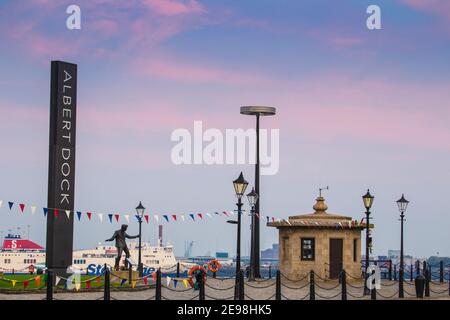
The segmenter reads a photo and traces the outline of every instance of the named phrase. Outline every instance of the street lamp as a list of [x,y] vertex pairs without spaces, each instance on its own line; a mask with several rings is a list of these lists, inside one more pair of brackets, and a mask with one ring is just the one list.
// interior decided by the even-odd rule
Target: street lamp
[[237,205],[238,209],[237,233],[237,238],[236,261],[236,278],[235,295],[235,299],[238,299],[239,295],[238,286],[238,279],[240,278],[241,262],[240,245],[241,247],[241,219],[242,205],[243,205],[242,201],[242,197],[244,194],[249,183],[244,179],[242,172],[241,172],[238,178],[233,181],[235,192],[238,199]]
[[[276,114],[276,108],[267,106],[242,106],[240,109],[240,113],[244,115],[256,116],[256,152],[255,175],[255,192],[259,195],[261,194],[260,187],[260,163],[259,140],[259,126],[260,116],[272,116]],[[254,234],[254,241],[251,242],[251,249],[255,254],[255,268],[256,272],[255,276],[260,279],[260,219],[256,215],[252,215],[252,234]],[[260,214],[260,202],[257,202],[255,208],[256,213]]]
[[[255,237],[255,228],[253,228],[253,217],[255,214],[255,206],[258,201],[258,195],[255,191],[253,187],[252,190],[249,194],[248,192],[247,196],[248,200],[251,207],[252,226],[251,231],[251,243],[254,243]],[[254,246],[251,246],[250,255],[250,267],[249,280],[251,281],[255,280],[255,275],[257,274],[256,263],[256,253],[254,249]]]
[[139,242],[138,261],[138,267],[139,277],[142,277],[143,275],[143,268],[141,256],[142,235],[142,219],[144,215],[145,209],[141,202],[140,202],[136,209],[139,225]]
[[367,286],[368,270],[370,261],[369,260],[370,253],[369,252],[369,244],[370,240],[369,234],[370,230],[369,226],[370,216],[370,210],[372,206],[374,198],[375,197],[370,194],[369,188],[364,196],[362,196],[364,205],[366,209],[366,241],[365,246],[366,244],[365,265],[365,279],[364,294],[367,295],[371,292]]
[[403,230],[403,226],[405,214],[405,212],[409,203],[409,201],[405,199],[404,194],[402,194],[402,196],[397,202],[398,208],[400,212],[401,230],[401,235],[400,254],[400,258],[399,279],[399,298],[403,298],[404,296],[404,290],[403,286],[404,278],[404,257],[403,234],[404,234]]

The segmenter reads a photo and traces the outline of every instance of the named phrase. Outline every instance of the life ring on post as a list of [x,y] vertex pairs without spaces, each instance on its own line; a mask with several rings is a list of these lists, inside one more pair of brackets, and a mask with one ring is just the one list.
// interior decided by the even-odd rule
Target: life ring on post
[[188,272],[188,280],[187,280],[191,287],[194,288],[195,284],[193,280],[193,275],[194,277],[196,273],[202,271],[203,273],[203,281],[206,282],[207,277],[207,273],[204,267],[199,265],[194,265]]
[[214,273],[218,272],[220,270],[221,266],[218,260],[216,259],[214,259],[208,262],[208,270]]

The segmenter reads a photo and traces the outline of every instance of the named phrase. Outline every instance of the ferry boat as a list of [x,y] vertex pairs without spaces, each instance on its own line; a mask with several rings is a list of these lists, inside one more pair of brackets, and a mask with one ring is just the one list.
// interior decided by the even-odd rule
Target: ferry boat
[[[27,273],[31,271],[41,270],[45,269],[45,249],[31,240],[23,239],[18,235],[9,234],[4,238],[3,245],[0,249],[0,272],[7,273]],[[110,269],[114,266],[117,253],[115,246],[105,245],[99,244],[95,249],[75,250],[73,253],[73,262],[72,267],[84,274],[93,275],[102,274],[105,263]],[[167,273],[175,272],[177,267],[177,262],[171,245],[161,246],[152,246],[147,243],[143,243],[141,253],[144,275],[150,274],[160,268],[162,272]],[[138,245],[136,241],[128,243],[131,261],[138,261]],[[180,271],[184,271],[191,266],[180,263]],[[120,263],[121,266],[125,265],[125,256],[123,253]]]

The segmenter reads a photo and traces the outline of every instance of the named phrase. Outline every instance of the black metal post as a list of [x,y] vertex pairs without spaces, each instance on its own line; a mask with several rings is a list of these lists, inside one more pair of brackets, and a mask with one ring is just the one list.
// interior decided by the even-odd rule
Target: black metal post
[[104,274],[104,300],[110,300],[110,270],[108,269],[106,263],[104,266],[105,269]]
[[340,275],[341,291],[341,300],[347,300],[347,292],[346,275],[346,271],[344,270],[343,269]]
[[131,288],[132,282],[132,266],[130,262],[129,264],[128,275],[128,279],[129,285]]
[[430,297],[430,272],[429,268],[425,268],[427,269],[424,269],[425,275],[425,295],[426,297]]
[[[142,218],[143,217],[139,216],[139,242],[138,261],[138,267],[139,277],[142,277],[143,275],[143,268],[141,255],[142,247]],[[130,283],[131,285],[131,282]]]
[[394,266],[394,281],[397,281],[397,267],[395,263]]
[[392,277],[392,260],[389,260],[389,266],[388,271],[389,275],[389,279],[391,282],[393,278]]
[[239,290],[239,300],[245,300],[245,295],[244,290],[245,284],[244,273],[241,269],[240,271],[240,275]]
[[315,285],[314,272],[312,269],[310,272],[310,300],[315,300]]
[[271,268],[272,269],[270,264],[268,269],[269,273],[269,279],[273,278],[272,277],[272,272]]
[[442,260],[440,262],[440,283],[443,283],[444,281],[444,264]]
[[400,216],[401,220],[401,237],[400,252],[399,281],[399,298],[404,298],[404,244],[403,246],[404,240],[404,230],[403,226],[404,224],[404,211],[402,211]]
[[416,276],[419,276],[420,274],[420,261],[418,260],[416,260]]
[[413,265],[411,262],[410,269],[410,280],[412,283],[413,279]]
[[448,287],[449,293],[448,291],[450,297],[450,269],[449,267],[448,274],[448,279],[449,277],[448,282]]
[[368,287],[367,286],[367,280],[369,276],[367,271],[368,271],[370,255],[369,250],[369,233],[370,227],[369,229],[370,221],[370,211],[368,208],[366,211],[366,245],[365,268],[365,274],[364,291],[364,295],[368,295],[370,292]]
[[255,262],[256,264],[255,245],[255,229],[252,224],[254,224],[256,219],[255,214],[255,206],[252,206],[251,211],[251,231],[250,229],[251,235],[250,258],[249,277],[249,281],[254,281],[255,279],[256,273]]
[[[375,283],[375,276],[373,276],[372,283],[371,296],[371,300],[376,300],[377,298]],[[375,270],[372,270],[372,275],[376,274],[375,273]]]
[[[253,251],[253,268],[254,274],[256,278],[260,278],[260,231],[260,219],[255,215],[253,215],[252,220],[252,224],[254,231],[254,243],[252,243]],[[260,187],[260,160],[259,143],[260,139],[259,135],[260,123],[260,116],[258,113],[256,116],[256,154],[255,177],[255,191],[258,195],[258,200],[255,205],[254,213],[260,214],[260,200],[261,196]]]
[[243,203],[242,202],[241,197],[238,197],[237,208],[238,206],[238,214],[237,235],[237,239],[236,260],[236,270],[235,295],[235,299],[236,301],[239,297],[239,276],[241,268],[241,253],[240,249],[241,245],[241,215],[242,207]]
[[279,270],[277,270],[276,275],[276,289],[275,300],[281,300],[281,275]]
[[178,277],[180,277],[180,264],[181,263],[177,262],[177,266],[176,275]]
[[427,262],[425,261],[423,261],[423,265],[422,270],[423,274],[425,275],[427,267]]
[[200,270],[200,274],[201,276],[199,280],[199,300],[205,300],[205,288],[204,277],[203,270]]
[[47,273],[47,290],[46,299],[49,300],[53,300],[53,283],[54,281],[53,276],[53,272],[52,270],[48,270]]
[[155,300],[161,300],[161,290],[162,292],[161,285],[161,270],[159,267],[158,270],[156,272],[156,287],[155,296]]

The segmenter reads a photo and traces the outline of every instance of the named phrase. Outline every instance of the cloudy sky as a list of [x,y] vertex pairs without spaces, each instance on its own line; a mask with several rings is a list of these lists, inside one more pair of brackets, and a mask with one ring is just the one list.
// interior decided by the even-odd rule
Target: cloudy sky
[[[364,210],[361,197],[369,187],[375,196],[373,209],[375,254],[382,254],[399,247],[399,225],[396,201],[403,192],[410,201],[405,228],[406,252],[419,256],[450,255],[450,226],[447,200],[450,189],[450,129],[448,123],[450,112],[450,2],[446,0],[307,0],[259,1],[223,0],[61,0],[1,0],[0,6],[0,197],[5,202],[0,210],[1,231],[30,225],[31,238],[45,245],[45,219],[39,210],[33,217],[29,211],[8,210],[5,201],[46,206],[47,188],[50,60],[65,60],[78,64],[78,121],[76,187],[76,209],[84,212],[131,213],[141,199],[150,214],[180,214],[232,210],[235,203],[232,181],[242,170],[249,181],[255,179],[252,165],[193,165],[175,166],[170,159],[172,131],[178,128],[193,130],[194,119],[202,121],[204,128],[252,128],[255,120],[238,114],[240,105],[272,105],[277,107],[277,116],[263,119],[262,127],[280,129],[280,168],[277,175],[262,177],[261,214],[281,217],[310,212],[319,187],[331,186],[325,194],[330,212],[348,215],[360,220]],[[178,255],[183,255],[185,241],[194,240],[194,254],[213,253],[217,250],[235,251],[235,227],[225,223],[225,216],[198,222],[164,223],[165,241],[174,244]],[[118,224],[83,220],[75,224],[75,248],[89,248],[110,236]],[[79,4],[82,14],[82,30],[68,30],[66,9],[69,4]],[[366,8],[371,4],[380,5],[382,15],[382,30],[368,30]],[[278,240],[276,230],[262,226],[261,247],[266,248]],[[144,228],[144,239],[156,242],[156,222],[152,220]],[[243,230],[245,255],[248,251],[248,220],[246,216]],[[130,233],[137,232],[137,224],[131,222]]]

